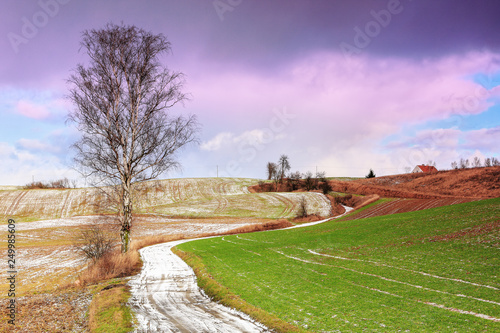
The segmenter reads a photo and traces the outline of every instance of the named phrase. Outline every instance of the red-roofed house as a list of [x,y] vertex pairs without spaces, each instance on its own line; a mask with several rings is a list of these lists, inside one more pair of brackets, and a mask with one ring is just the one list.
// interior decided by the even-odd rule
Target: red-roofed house
[[434,166],[424,165],[418,165],[413,169],[412,173],[429,173],[438,172],[438,171]]

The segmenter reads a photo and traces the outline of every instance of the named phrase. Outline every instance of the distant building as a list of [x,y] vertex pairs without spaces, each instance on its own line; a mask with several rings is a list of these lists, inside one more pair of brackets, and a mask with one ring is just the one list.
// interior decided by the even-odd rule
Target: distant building
[[438,171],[434,166],[424,165],[418,165],[413,169],[412,173],[429,173],[438,172]]

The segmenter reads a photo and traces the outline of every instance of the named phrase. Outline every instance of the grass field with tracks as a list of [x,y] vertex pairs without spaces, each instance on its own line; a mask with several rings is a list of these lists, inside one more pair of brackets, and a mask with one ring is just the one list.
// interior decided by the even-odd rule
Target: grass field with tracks
[[399,331],[424,332],[498,332],[500,328],[500,198],[412,212],[350,221],[333,221],[311,227],[224,237],[190,242],[178,246],[179,250],[199,256],[212,278],[251,304],[277,316],[290,323],[314,332],[363,331],[395,332]]

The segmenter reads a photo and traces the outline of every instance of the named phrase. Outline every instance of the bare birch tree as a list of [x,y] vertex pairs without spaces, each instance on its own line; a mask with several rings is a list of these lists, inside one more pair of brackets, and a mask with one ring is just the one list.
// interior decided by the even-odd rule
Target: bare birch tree
[[70,90],[69,97],[76,108],[68,115],[68,120],[76,124],[83,136],[72,146],[76,151],[75,161],[83,175],[95,179],[94,186],[106,186],[115,190],[119,201],[120,232],[122,252],[127,252],[129,248],[134,196],[133,186],[136,182],[154,179],[166,171],[179,166],[175,154],[179,149],[196,140],[198,126],[195,116],[175,116],[167,111],[175,105],[186,100],[186,96],[182,91],[184,81],[182,73],[168,70],[160,61],[160,56],[171,51],[171,45],[163,34],[156,35],[134,26],[108,24],[103,30],[88,30],[83,33],[81,45],[86,54],[90,59],[87,65],[79,64],[69,78]]

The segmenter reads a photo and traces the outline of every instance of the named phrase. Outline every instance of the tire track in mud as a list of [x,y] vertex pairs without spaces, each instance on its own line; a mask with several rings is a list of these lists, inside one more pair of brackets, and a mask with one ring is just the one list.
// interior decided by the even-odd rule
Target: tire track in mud
[[7,216],[11,215],[15,215],[15,212],[21,200],[27,195],[29,191],[22,191],[13,201],[10,207],[6,209],[5,214]]
[[[72,200],[70,200],[69,199],[73,191],[69,190],[68,190],[62,205],[61,209],[60,218],[64,218],[68,216],[69,216],[69,212],[71,211],[71,206]],[[69,201],[69,205],[68,206],[68,201]]]
[[293,212],[296,206],[294,202],[288,198],[284,196],[277,193],[270,193],[271,196],[277,199],[284,204],[284,208],[280,215],[279,214],[278,218],[282,218],[287,216],[292,212]]

